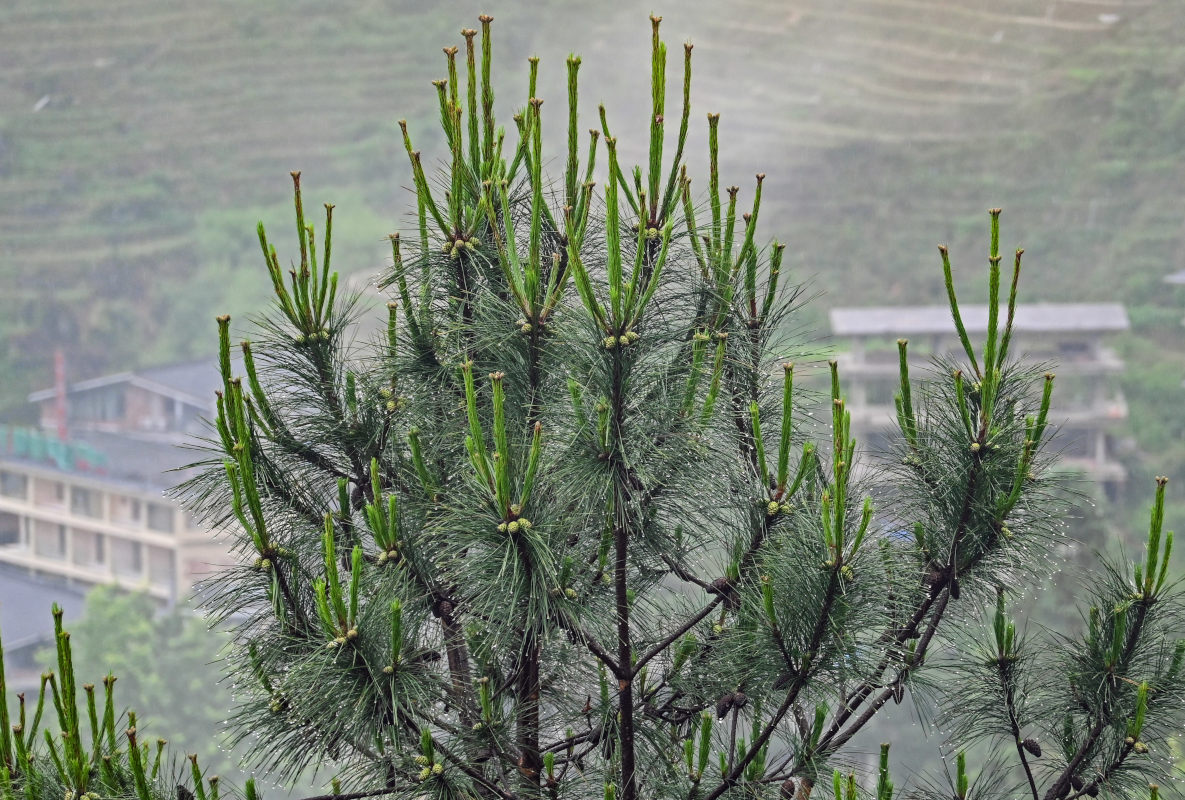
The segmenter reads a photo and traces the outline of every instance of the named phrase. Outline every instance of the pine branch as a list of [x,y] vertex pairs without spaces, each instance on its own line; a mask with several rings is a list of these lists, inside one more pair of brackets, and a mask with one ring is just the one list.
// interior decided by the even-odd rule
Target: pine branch
[[785,698],[758,738],[750,744],[747,754],[732,770],[728,771],[723,780],[704,800],[716,800],[737,782],[747,767],[771,738],[784,717],[792,708],[800,692],[806,687],[811,676],[812,660],[830,623],[830,613],[832,606],[839,594],[840,586],[839,577],[843,561],[838,557],[831,571],[821,611],[816,620],[802,663],[793,678]]
[[[1105,705],[1099,709],[1097,720],[1063,770],[1051,785],[1044,796],[1044,800],[1056,800],[1066,793],[1070,786],[1072,779],[1091,755],[1102,734],[1114,723],[1110,716],[1113,712],[1109,705]],[[1115,685],[1119,680],[1119,675],[1126,671],[1126,667],[1139,641],[1149,607],[1146,597],[1137,603],[1135,623],[1128,627],[1120,661],[1116,664],[1109,677],[1110,684]]]

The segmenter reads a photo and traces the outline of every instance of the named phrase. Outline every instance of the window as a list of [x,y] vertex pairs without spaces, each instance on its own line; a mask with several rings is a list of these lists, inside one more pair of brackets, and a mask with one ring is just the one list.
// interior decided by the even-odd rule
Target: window
[[867,453],[879,456],[884,456],[892,453],[897,443],[894,436],[884,432],[876,431],[864,433],[862,440],[857,442],[857,448]]
[[142,551],[140,543],[113,536],[109,538],[109,547],[110,561],[113,571],[118,575],[126,577],[136,577],[142,574]]
[[104,536],[100,533],[94,531],[74,529],[72,533],[73,539],[72,560],[76,565],[89,567],[104,564]]
[[174,532],[174,510],[171,506],[163,504],[151,502],[147,504],[147,525],[150,530],[166,533],[170,533]]
[[34,552],[37,556],[59,560],[65,557],[67,533],[65,526],[38,520],[34,523],[33,538]]
[[867,404],[877,406],[893,406],[897,385],[894,381],[881,379],[872,379],[867,382]]
[[1093,458],[1094,432],[1079,428],[1062,428],[1058,433],[1057,443],[1061,448],[1061,455],[1067,458]]
[[0,512],[0,546],[13,545],[19,545],[21,541],[21,519],[18,515],[7,512]]
[[122,420],[125,416],[125,401],[124,394],[125,390],[123,386],[112,386],[93,390],[83,393],[72,398],[72,407],[77,418],[92,421],[115,421]]
[[0,470],[0,495],[13,498],[22,499],[26,499],[27,495],[27,479],[25,475],[5,470]]
[[173,554],[171,550],[164,548],[148,546],[148,567],[149,579],[151,583],[171,587],[173,580]]
[[34,501],[37,505],[50,506],[65,506],[65,486],[62,482],[38,478],[34,482]]
[[141,523],[142,515],[142,505],[140,500],[121,495],[111,495],[109,499],[110,503],[110,517],[112,522],[125,525],[138,527]]
[[75,514],[92,518],[99,519],[103,517],[102,500],[102,494],[98,491],[75,486],[70,487],[71,511]]

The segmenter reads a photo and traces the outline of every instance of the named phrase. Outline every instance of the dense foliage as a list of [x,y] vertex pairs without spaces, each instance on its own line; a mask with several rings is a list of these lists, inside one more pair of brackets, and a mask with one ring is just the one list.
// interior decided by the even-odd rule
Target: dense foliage
[[[1155,771],[1185,693],[1179,597],[1166,577],[1172,534],[1162,535],[1164,484],[1159,484],[1145,558],[1090,577],[1091,602],[1082,636],[1025,637],[1007,617],[1006,594],[1042,579],[1064,505],[1046,470],[1052,375],[1034,374],[1009,351],[1021,252],[1001,295],[998,210],[991,211],[988,338],[978,350],[962,329],[947,250],[941,252],[950,304],[966,357],[915,383],[900,342],[899,458],[889,467],[858,464],[837,366],[830,364],[829,427],[801,424],[809,406],[795,395],[795,366],[778,361],[794,344],[778,340],[797,296],[780,278],[784,246],[757,239],[763,175],[748,213],[738,212],[738,187],[719,187],[716,116],[710,115],[707,201],[699,206],[682,156],[690,119],[691,45],[686,46],[677,135],[667,138],[666,51],[654,22],[647,164],[623,168],[605,111],[580,145],[577,57],[568,59],[567,155],[562,184],[544,177],[542,101],[536,97],[536,58],[513,145],[495,121],[490,75],[490,17],[465,30],[465,52],[446,47],[448,78],[435,84],[450,161],[440,178],[429,175],[403,126],[414,177],[419,226],[411,244],[393,235],[387,334],[366,347],[353,341],[360,308],[330,270],[333,207],[327,204],[321,241],[304,215],[299,173],[294,173],[299,260],[287,274],[261,223],[258,233],[277,302],[242,349],[242,378],[232,364],[229,317],[219,318],[223,380],[209,470],[184,488],[192,510],[238,533],[244,564],[210,583],[212,611],[236,625],[235,676],[250,687],[235,720],[256,764],[294,775],[315,764],[332,769],[351,796],[530,797],[806,797],[834,772],[836,796],[857,794],[844,747],[880,710],[926,682],[948,701],[955,748],[986,738],[1004,746],[1021,778],[987,768],[972,788],[962,755],[952,782],[954,796],[1061,798],[1127,792]],[[875,795],[892,795],[884,754]],[[604,144],[606,188],[596,190],[598,149]],[[987,638],[973,648],[956,646],[984,626]]]

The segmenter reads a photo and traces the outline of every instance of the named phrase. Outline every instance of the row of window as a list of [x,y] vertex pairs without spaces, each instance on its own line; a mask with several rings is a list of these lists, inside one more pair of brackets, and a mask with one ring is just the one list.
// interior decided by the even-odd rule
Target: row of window
[[169,549],[145,544],[121,537],[40,520],[32,520],[7,512],[0,512],[0,546],[23,546],[41,558],[59,561],[69,560],[73,565],[121,577],[134,578],[146,577],[154,584],[171,585],[174,577],[174,553]]
[[[1058,377],[1056,390],[1059,401],[1059,407],[1066,409],[1084,409],[1099,410],[1104,408],[1107,403],[1114,402],[1116,395],[1108,380],[1095,376],[1091,377],[1074,375]],[[864,401],[867,405],[893,407],[895,395],[900,391],[899,377],[884,377],[866,378],[847,387],[847,393],[855,393],[857,385],[863,385]],[[918,371],[914,378],[924,380],[928,374],[924,371]]]
[[[94,519],[107,519],[113,523],[138,527],[142,525],[155,532],[166,533],[175,533],[176,519],[174,507],[166,503],[146,501],[118,494],[106,494],[109,509],[104,510],[104,492],[94,489],[42,478],[32,478],[32,499],[37,506],[68,507],[73,514]],[[0,496],[24,500],[29,498],[30,476],[10,470],[0,470]]]
[[[1056,431],[1054,447],[1060,458],[1082,459],[1100,462],[1107,460],[1111,451],[1110,440],[1104,432],[1094,429],[1061,428]],[[882,431],[861,431],[856,434],[858,449],[863,452],[879,456],[889,455],[899,450],[902,440],[899,434],[889,433]]]

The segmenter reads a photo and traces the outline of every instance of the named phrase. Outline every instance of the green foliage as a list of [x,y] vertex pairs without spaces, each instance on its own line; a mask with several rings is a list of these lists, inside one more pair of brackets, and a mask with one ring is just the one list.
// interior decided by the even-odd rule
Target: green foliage
[[[71,635],[62,628],[62,611],[54,606],[55,649],[53,666],[43,674],[35,703],[23,693],[16,695],[16,716],[10,719],[2,647],[0,651],[0,800],[36,800],[65,797],[74,799],[123,798],[130,800],[152,800],[193,795],[190,786],[200,800],[219,800],[219,777],[203,773],[196,755],[190,755],[188,768],[179,767],[166,748],[166,740],[145,741],[134,710],[122,715],[114,701],[115,676],[108,672],[99,690],[93,683],[78,684]],[[249,794],[254,790],[248,780]]]
[[[1163,575],[1171,537],[1163,533],[1162,483],[1142,565],[1094,577],[1101,617],[1081,641],[1070,636],[1031,672],[999,590],[1043,580],[1065,503],[1048,470],[1047,428],[1054,378],[1035,374],[1009,351],[1021,251],[1016,252],[1006,303],[1000,292],[999,209],[990,211],[989,326],[982,348],[963,333],[966,361],[941,365],[937,380],[912,386],[902,349],[899,459],[886,471],[859,464],[838,368],[830,364],[829,426],[820,445],[798,419],[791,365],[774,366],[798,292],[780,280],[783,246],[757,239],[764,175],[758,175],[750,212],[738,211],[739,188],[719,186],[718,117],[709,114],[707,199],[698,207],[683,154],[690,114],[691,47],[685,48],[679,130],[667,148],[666,50],[653,17],[648,159],[633,169],[620,163],[606,108],[580,148],[578,58],[568,59],[567,155],[561,190],[547,184],[536,58],[512,142],[493,116],[489,18],[463,33],[466,49],[445,48],[447,79],[435,82],[447,159],[442,175],[430,177],[409,125],[400,123],[415,187],[418,226],[411,237],[393,236],[387,332],[363,348],[351,341],[359,307],[331,269],[330,209],[322,232],[306,212],[299,173],[293,173],[298,257],[287,272],[263,223],[257,229],[274,295],[273,311],[242,346],[245,377],[232,374],[230,318],[218,318],[222,383],[206,472],[182,488],[191,510],[236,535],[243,565],[209,582],[209,608],[234,627],[233,674],[250,689],[234,721],[254,763],[293,777],[311,765],[332,770],[334,796],[349,791],[410,797],[803,797],[847,761],[847,745],[880,711],[926,681],[959,672],[942,657],[947,643],[978,628],[975,610],[992,604],[993,668],[1040,683],[1056,716],[1016,708],[1016,686],[993,674],[1002,694],[954,742],[1004,734],[1022,765],[1043,752],[1026,731],[1069,719],[1030,793],[1059,800],[1078,779],[1125,791],[1156,767],[1146,744],[1180,722],[1184,681],[1171,631],[1182,605]],[[952,784],[957,797],[994,793],[1000,782],[971,782],[962,755]],[[944,686],[953,713],[973,707],[983,682]],[[951,314],[961,319],[949,253],[941,248]],[[886,748],[875,791],[892,798]],[[593,182],[601,138],[606,149],[604,191]]]
[[200,753],[209,772],[234,779],[238,759],[223,746],[224,725],[234,701],[222,678],[217,656],[225,642],[225,637],[209,630],[202,619],[178,607],[161,615],[156,601],[144,594],[129,594],[112,587],[100,586],[88,593],[84,614],[74,625],[72,644],[75,659],[88,668],[119,676],[120,697],[127,707],[139,710],[139,729],[145,734],[166,739],[177,753]]

